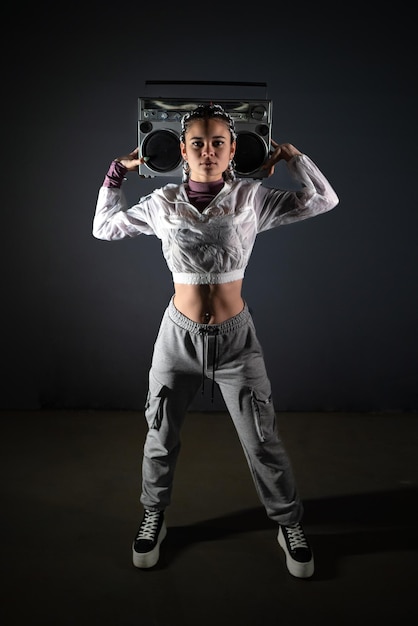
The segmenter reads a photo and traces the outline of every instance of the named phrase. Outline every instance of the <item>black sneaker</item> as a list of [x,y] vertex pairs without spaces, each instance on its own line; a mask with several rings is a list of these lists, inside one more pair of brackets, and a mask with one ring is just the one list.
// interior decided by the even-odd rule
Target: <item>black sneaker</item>
[[300,578],[308,578],[312,576],[314,572],[314,561],[313,554],[302,527],[299,523],[293,526],[279,526],[278,541],[285,553],[286,557],[286,565],[290,573],[294,576]]
[[143,519],[133,544],[133,563],[135,567],[142,568],[152,568],[158,561],[159,557],[160,545],[167,533],[163,511],[152,511],[145,509]]

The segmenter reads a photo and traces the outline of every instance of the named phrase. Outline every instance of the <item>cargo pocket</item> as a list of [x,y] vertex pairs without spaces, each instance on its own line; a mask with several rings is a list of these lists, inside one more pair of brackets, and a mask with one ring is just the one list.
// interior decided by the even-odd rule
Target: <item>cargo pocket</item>
[[258,436],[261,442],[265,442],[267,434],[271,433],[274,428],[275,420],[274,408],[272,402],[271,395],[265,396],[253,389],[251,389],[251,399],[252,409],[255,427]]
[[147,395],[145,406],[145,415],[149,428],[152,429],[159,430],[162,423],[164,411],[164,402],[167,395],[165,386],[157,383],[155,381],[150,383],[150,386]]

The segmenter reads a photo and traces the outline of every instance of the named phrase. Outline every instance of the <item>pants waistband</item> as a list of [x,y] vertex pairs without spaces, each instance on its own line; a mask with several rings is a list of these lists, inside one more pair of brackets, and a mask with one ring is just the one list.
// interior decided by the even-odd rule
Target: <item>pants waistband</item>
[[250,312],[247,304],[245,303],[242,311],[235,316],[218,324],[202,324],[194,321],[188,318],[176,309],[172,298],[168,306],[168,313],[171,320],[183,329],[195,334],[227,334],[247,324],[250,318]]

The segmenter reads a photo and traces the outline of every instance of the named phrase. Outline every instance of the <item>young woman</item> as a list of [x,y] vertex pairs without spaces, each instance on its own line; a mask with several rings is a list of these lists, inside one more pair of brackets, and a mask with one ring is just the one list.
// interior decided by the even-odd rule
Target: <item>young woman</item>
[[167,532],[164,513],[170,503],[175,468],[180,446],[180,431],[186,412],[198,389],[207,378],[218,385],[239,437],[259,497],[269,517],[278,524],[278,541],[285,553],[287,568],[294,577],[307,578],[314,573],[314,558],[301,524],[303,509],[287,454],[278,433],[270,383],[250,312],[241,294],[244,274],[258,233],[329,211],[338,204],[338,196],[313,161],[290,144],[272,143],[272,152],[264,165],[270,176],[277,162],[284,158],[292,175],[301,184],[298,191],[274,189],[263,185],[261,180],[236,179],[234,172],[236,137],[233,119],[220,105],[199,105],[183,117],[180,143],[184,172],[182,184],[165,184],[128,209],[121,187],[125,173],[135,171],[144,160],[137,150],[112,162],[99,193],[93,224],[93,235],[99,239],[113,240],[145,234],[157,236],[161,240],[163,253],[173,277],[174,293],[165,311],[155,344],[149,376],[149,389],[145,409],[148,431],[144,447],[141,502],[145,513],[133,544],[133,564],[140,568],[151,568],[158,562],[161,543]]

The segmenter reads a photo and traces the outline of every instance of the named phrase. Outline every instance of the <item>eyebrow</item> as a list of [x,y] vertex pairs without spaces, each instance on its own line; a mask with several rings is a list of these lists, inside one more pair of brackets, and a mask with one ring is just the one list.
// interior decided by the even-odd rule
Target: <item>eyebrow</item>
[[[212,136],[211,139],[225,139],[226,136],[224,135],[215,135],[217,136]],[[194,136],[190,138],[190,140],[203,139],[203,136]]]

